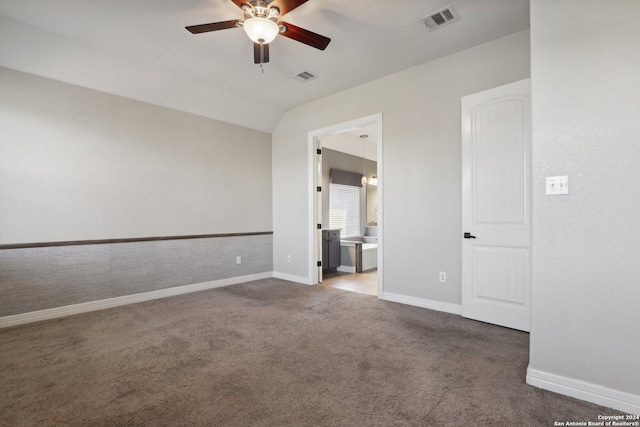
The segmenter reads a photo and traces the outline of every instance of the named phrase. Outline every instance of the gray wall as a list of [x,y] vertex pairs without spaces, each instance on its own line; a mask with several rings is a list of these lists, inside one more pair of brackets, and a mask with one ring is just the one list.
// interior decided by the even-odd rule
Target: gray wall
[[0,67],[0,154],[0,244],[38,242],[270,231],[272,227],[271,138],[269,134],[48,79]]
[[[531,5],[533,149],[532,319],[530,368],[635,395],[636,409],[640,400],[640,308],[640,166],[640,49],[640,2],[633,0],[607,1],[607,8],[598,0],[532,0]],[[566,196],[544,196],[544,177],[569,174],[571,193]]]
[[[0,250],[0,317],[40,310],[186,285],[272,271],[272,235],[258,235],[197,239],[139,242]],[[236,256],[242,256],[242,264],[236,265]]]
[[[322,154],[323,176],[322,182],[323,194],[323,227],[327,228],[329,225],[330,173],[330,169],[337,169],[362,174],[364,166],[364,171],[367,176],[376,175],[377,163],[370,160],[364,160],[360,157],[354,156],[326,148],[322,148]],[[364,235],[366,223],[366,212],[367,208],[366,201],[366,187],[362,186],[360,196],[360,217],[361,231],[360,235]]]
[[[272,231],[271,138],[269,134],[0,67],[0,245],[45,242],[261,232]],[[272,235],[259,236],[0,250],[0,316],[14,314],[189,284],[272,271]],[[239,255],[244,258],[239,267],[234,258]]]
[[[383,276],[384,292],[454,304],[461,304],[461,158],[460,97],[529,77],[529,34],[525,31],[402,71],[314,102],[287,111],[273,134],[274,258],[274,271],[310,281],[313,266],[309,265],[309,187],[308,132],[379,113],[383,114],[383,150],[380,154],[383,165],[384,253]],[[439,271],[447,271],[448,283],[438,283]],[[286,254],[297,254],[291,262],[287,262]]]

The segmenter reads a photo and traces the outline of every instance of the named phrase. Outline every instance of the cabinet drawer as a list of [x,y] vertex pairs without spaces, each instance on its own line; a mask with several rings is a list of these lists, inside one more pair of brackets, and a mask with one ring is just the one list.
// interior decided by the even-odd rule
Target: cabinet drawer
[[332,240],[339,240],[340,238],[340,230],[330,230],[328,234],[329,234],[329,239]]

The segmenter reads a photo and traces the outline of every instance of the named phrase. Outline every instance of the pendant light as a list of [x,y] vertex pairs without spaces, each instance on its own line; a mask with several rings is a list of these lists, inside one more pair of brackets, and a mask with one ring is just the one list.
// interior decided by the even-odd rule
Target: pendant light
[[365,154],[366,142],[366,138],[368,138],[368,135],[364,134],[359,136],[362,140],[363,150],[363,157],[362,155],[363,161],[363,170],[362,185],[365,186],[367,185],[366,168],[366,159]]

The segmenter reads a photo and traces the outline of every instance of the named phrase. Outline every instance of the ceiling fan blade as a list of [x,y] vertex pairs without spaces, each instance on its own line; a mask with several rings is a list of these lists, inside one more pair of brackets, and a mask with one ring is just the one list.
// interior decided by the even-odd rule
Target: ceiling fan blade
[[269,44],[262,44],[254,43],[254,64],[266,63],[270,62],[269,61]]
[[283,25],[287,30],[279,34],[284,36],[321,50],[325,50],[331,40],[331,39],[288,23],[283,22],[279,22],[279,25]]
[[214,31],[234,28],[238,27],[235,25],[241,20],[231,20],[229,21],[224,21],[220,22],[197,25],[185,27],[189,32],[196,34]]
[[[279,16],[283,16],[298,7],[307,2],[309,0],[274,0],[270,5],[270,7],[277,7],[281,11]],[[239,0],[233,0],[235,2]]]

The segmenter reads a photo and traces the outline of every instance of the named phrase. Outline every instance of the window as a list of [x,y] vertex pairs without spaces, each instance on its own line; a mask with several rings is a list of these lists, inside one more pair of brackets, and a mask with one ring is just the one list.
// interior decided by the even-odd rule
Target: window
[[330,228],[341,228],[340,238],[360,235],[360,194],[361,188],[348,185],[330,184],[329,205],[329,218]]

